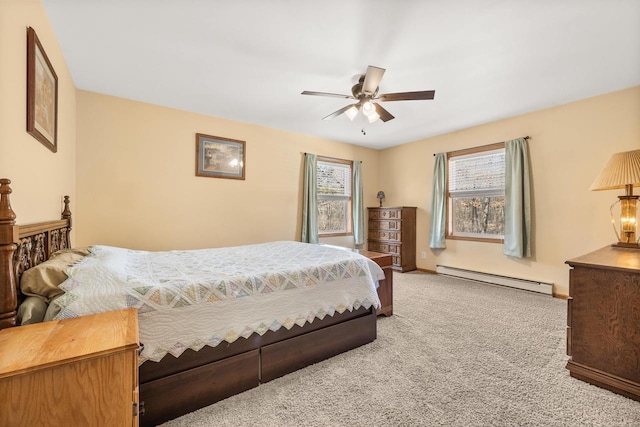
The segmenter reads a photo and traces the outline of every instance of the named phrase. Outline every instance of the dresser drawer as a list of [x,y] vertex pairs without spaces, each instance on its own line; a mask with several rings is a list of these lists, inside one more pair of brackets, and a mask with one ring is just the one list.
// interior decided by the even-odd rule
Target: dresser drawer
[[370,239],[380,240],[401,241],[401,233],[397,231],[377,230],[371,230],[370,228],[369,235]]
[[370,251],[388,253],[400,253],[401,245],[392,243],[388,243],[369,241],[368,248]]
[[398,220],[398,221],[391,220],[387,221],[383,220],[381,221],[369,221],[369,230],[400,230],[402,222]]
[[369,219],[402,219],[402,210],[398,209],[379,209],[377,210],[369,210]]

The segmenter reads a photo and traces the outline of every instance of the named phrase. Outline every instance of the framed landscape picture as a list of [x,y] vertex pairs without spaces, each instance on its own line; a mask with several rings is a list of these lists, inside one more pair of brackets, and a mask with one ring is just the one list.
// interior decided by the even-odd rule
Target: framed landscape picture
[[245,141],[231,139],[197,133],[196,136],[196,176],[222,178],[245,180]]
[[27,31],[27,131],[39,141],[53,152],[57,152],[57,112],[58,80],[55,72],[33,28],[29,27]]

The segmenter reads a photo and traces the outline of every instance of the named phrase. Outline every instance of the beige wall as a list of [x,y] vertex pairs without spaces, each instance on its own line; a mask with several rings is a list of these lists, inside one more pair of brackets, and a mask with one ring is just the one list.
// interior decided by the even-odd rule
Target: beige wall
[[[77,241],[79,245],[104,244],[154,250],[229,246],[279,240],[300,240],[303,152],[309,152],[333,157],[363,161],[364,193],[365,203],[373,205],[378,188],[379,151],[306,136],[84,91],[78,91],[77,126],[77,201],[75,205]],[[195,176],[195,133],[201,133],[246,141],[246,181]],[[333,238],[325,242],[352,246],[352,238]]]
[[[60,218],[62,195],[69,195],[75,199],[76,110],[75,87],[57,41],[40,0],[0,0],[0,177],[12,179],[13,192],[11,202],[19,223],[27,223]],[[33,27],[58,77],[58,153],[52,152],[26,132],[26,31],[29,26]]]
[[[437,264],[554,283],[556,293],[568,295],[569,267],[564,264],[566,260],[592,251],[616,241],[609,219],[609,207],[623,191],[590,192],[590,185],[613,153],[640,148],[640,86],[600,96],[407,144],[382,151],[380,177],[381,187],[386,193],[388,205],[418,206],[417,233],[418,268],[434,270]],[[501,244],[447,240],[447,250],[430,250],[428,244],[434,153],[450,151],[526,136],[531,136],[529,143],[531,160],[533,195],[533,258],[520,259],[503,256]],[[420,258],[422,250],[426,252],[427,259]]]
[[[432,270],[440,264],[556,283],[556,293],[568,294],[568,269],[564,261],[615,241],[608,219],[608,206],[620,192],[589,192],[589,186],[612,153],[634,149],[640,145],[640,86],[384,150],[378,151],[252,125],[76,90],[40,0],[0,0],[0,173],[13,181],[12,205],[21,224],[59,217],[62,195],[71,195],[77,245],[100,243],[151,249],[188,248],[235,245],[281,239],[299,239],[303,151],[334,157],[364,160],[365,206],[376,206],[375,194],[380,188],[386,192],[385,205],[418,206],[418,267]],[[502,256],[502,245],[449,240],[445,251],[430,251],[428,243],[433,153],[487,144],[530,134],[533,191],[534,223],[533,258],[522,260]],[[34,27],[59,77],[58,152],[53,154],[26,132],[26,26]],[[204,178],[194,176],[195,132],[247,141],[247,173],[245,181]],[[328,243],[352,245],[350,238],[328,240]],[[419,258],[423,250],[428,258]]]

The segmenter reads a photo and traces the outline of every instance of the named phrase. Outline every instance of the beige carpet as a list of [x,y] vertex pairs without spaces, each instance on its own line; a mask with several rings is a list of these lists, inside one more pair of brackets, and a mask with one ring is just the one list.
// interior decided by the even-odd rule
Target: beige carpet
[[564,367],[567,360],[565,352],[566,301],[523,291],[421,273],[394,274],[394,316],[378,320],[378,339],[372,343],[312,366],[167,423],[170,426],[520,426],[640,426],[640,403],[572,378]]

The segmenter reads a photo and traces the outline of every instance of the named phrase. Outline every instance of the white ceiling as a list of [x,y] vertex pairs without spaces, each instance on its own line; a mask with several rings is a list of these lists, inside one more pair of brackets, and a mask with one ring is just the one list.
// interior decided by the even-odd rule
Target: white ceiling
[[[315,0],[42,0],[77,88],[374,148],[384,148],[640,84],[640,0]],[[387,102],[382,105],[397,118],[388,122],[367,123],[360,114],[352,123],[345,115],[325,122],[321,118],[348,104],[349,100],[299,95],[304,90],[350,94],[350,89],[369,64],[387,69],[380,85],[380,93],[436,89],[435,100]]]

